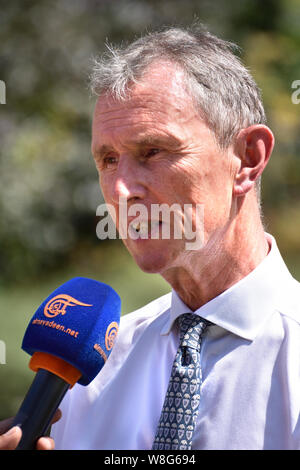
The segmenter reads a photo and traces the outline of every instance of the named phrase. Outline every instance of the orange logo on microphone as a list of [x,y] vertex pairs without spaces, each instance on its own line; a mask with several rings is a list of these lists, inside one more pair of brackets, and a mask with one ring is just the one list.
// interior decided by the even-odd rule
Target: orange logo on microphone
[[80,301],[66,294],[59,294],[53,298],[48,301],[44,308],[44,315],[51,318],[55,317],[60,314],[65,315],[67,307],[82,306],[92,306],[91,304],[87,304]]
[[106,348],[108,351],[112,349],[118,332],[118,327],[119,327],[117,322],[111,322],[106,331],[105,340],[105,344]]

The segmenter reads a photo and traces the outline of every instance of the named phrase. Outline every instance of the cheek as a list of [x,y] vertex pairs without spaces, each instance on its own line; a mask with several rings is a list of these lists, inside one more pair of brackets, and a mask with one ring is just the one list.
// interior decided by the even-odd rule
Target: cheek
[[221,164],[212,159],[212,163],[208,168],[208,164],[198,165],[194,164],[193,166],[185,167],[181,170],[181,174],[186,176],[182,180],[182,184],[181,189],[186,201],[195,204],[201,204],[202,208],[198,210],[203,212],[204,232],[210,233],[226,222],[230,213],[232,198],[232,182],[228,165],[226,161]]
[[104,199],[107,203],[110,203],[112,199],[113,195],[113,189],[112,178],[107,177],[102,174],[99,174],[99,183],[101,191],[103,195]]
[[155,172],[155,178],[153,181],[153,187],[157,187],[174,200],[177,198],[182,199],[183,197],[187,199],[196,183],[200,183],[200,175],[196,176],[195,167],[193,168],[192,164],[188,164],[181,159],[171,164],[168,162],[164,165],[163,163]]
[[179,167],[173,170],[169,180],[170,189],[169,193],[173,195],[173,198],[179,198],[181,202],[190,203],[190,204],[197,203],[202,203],[204,194],[206,194],[207,180],[205,171],[198,172],[197,169],[198,168],[185,166],[181,168]]

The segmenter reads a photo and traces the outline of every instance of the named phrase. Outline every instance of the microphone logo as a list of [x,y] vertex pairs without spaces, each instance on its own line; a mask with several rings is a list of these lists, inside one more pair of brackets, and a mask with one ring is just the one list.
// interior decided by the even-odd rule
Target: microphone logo
[[44,308],[44,316],[51,318],[55,317],[60,314],[65,316],[67,307],[84,306],[88,307],[93,305],[87,304],[80,301],[66,294],[59,294],[48,301]]
[[105,344],[107,351],[111,350],[113,347],[118,331],[118,327],[119,327],[117,322],[111,322],[106,331],[105,340]]

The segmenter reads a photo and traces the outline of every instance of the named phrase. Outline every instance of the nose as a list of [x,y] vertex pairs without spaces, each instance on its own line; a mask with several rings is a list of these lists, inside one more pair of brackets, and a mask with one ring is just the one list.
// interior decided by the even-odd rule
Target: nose
[[140,200],[144,198],[146,194],[146,187],[144,173],[139,163],[129,156],[120,156],[118,166],[115,172],[112,183],[113,185],[112,198],[114,203],[118,203],[122,200],[127,202]]

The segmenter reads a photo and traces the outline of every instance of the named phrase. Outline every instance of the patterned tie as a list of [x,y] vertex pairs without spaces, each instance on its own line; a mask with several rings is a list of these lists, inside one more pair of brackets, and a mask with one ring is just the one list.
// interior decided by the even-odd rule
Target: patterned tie
[[181,315],[178,319],[180,330],[180,344],[176,354],[172,369],[171,375],[154,442],[151,450],[186,450],[191,449],[193,434],[199,407],[200,397],[200,390],[202,379],[200,364],[200,355],[201,337],[205,329],[211,323],[196,315],[191,313]]

